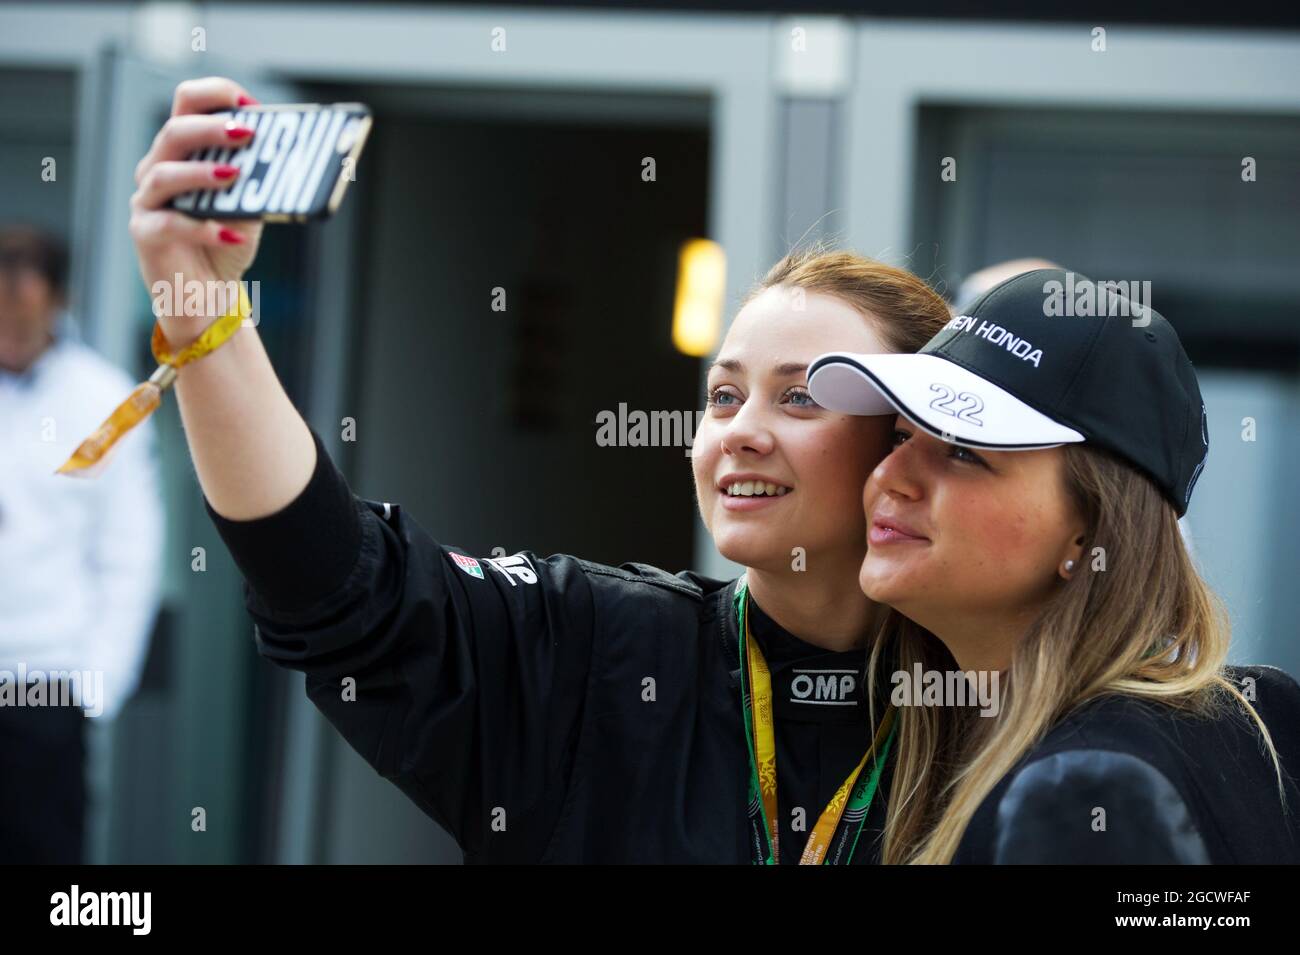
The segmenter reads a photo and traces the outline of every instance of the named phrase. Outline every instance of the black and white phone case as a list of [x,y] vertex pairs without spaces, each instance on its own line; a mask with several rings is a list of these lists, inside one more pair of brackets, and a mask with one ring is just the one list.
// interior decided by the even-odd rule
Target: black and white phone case
[[302,222],[329,217],[338,209],[349,183],[355,180],[357,164],[373,120],[368,106],[356,103],[333,104],[296,104],[241,107],[212,114],[248,126],[256,131],[246,145],[208,147],[191,154],[190,160],[214,161],[238,166],[241,171],[232,186],[185,193],[174,198],[171,207],[201,219],[260,219],[273,222]]

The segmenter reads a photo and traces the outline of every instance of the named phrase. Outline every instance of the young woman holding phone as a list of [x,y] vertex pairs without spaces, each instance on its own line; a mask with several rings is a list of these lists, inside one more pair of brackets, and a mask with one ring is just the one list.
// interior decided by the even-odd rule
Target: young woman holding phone
[[870,545],[859,576],[865,594],[894,608],[873,645],[871,667],[899,688],[918,671],[999,675],[1004,697],[991,714],[950,699],[903,706],[883,856],[884,862],[1189,863],[1299,862],[1300,686],[1275,667],[1225,667],[1230,632],[1220,605],[1189,559],[1178,525],[1209,452],[1205,413],[1195,373],[1171,325],[1153,310],[1137,321],[1113,308],[1107,317],[1069,316],[1051,300],[1068,285],[1065,271],[1043,268],[1006,280],[980,297],[916,355],[824,354],[810,367],[810,391],[822,407],[856,413],[898,412],[894,450],[876,466],[864,490]]
[[[179,370],[174,389],[208,511],[247,580],[247,605],[257,625],[259,650],[275,663],[306,671],[308,694],[357,751],[454,836],[469,861],[872,862],[878,859],[890,724],[869,722],[861,678],[876,606],[857,587],[867,528],[859,504],[863,482],[890,446],[889,420],[827,412],[807,398],[806,367],[816,354],[843,347],[866,353],[912,351],[930,338],[949,317],[944,301],[914,275],[845,253],[790,254],[771,270],[737,314],[708,376],[708,413],[694,438],[693,471],[701,514],[721,554],[747,567],[740,581],[720,581],[633,564],[610,568],[565,555],[478,559],[436,541],[396,505],[356,498],[284,392],[254,329],[242,328],[226,345]],[[164,207],[179,193],[231,182],[228,170],[188,158],[197,148],[251,139],[206,113],[253,101],[237,83],[213,77],[181,83],[169,118],[137,169],[131,229],[145,281],[238,281],[255,258],[261,225],[197,220]],[[161,327],[173,349],[184,347],[215,317],[162,319]]]

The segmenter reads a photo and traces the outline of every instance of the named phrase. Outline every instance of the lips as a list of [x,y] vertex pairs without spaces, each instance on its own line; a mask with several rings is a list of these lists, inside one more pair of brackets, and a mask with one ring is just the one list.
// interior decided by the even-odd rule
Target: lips
[[872,519],[868,535],[868,543],[873,546],[897,543],[928,543],[929,539],[911,526],[896,518],[877,516]]

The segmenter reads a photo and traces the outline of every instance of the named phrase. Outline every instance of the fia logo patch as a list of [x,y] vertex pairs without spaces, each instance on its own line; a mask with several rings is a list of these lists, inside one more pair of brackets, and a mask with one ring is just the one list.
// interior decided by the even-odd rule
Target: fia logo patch
[[484,574],[480,564],[477,559],[459,554],[453,552],[449,554],[453,561],[466,573],[479,579],[484,579]]

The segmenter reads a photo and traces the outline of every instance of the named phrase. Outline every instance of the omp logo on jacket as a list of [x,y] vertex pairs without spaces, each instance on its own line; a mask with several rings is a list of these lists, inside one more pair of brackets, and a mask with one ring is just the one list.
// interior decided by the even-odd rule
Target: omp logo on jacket
[[827,705],[856,706],[857,675],[855,671],[846,669],[796,669],[791,671],[789,686],[791,702],[813,705]]

